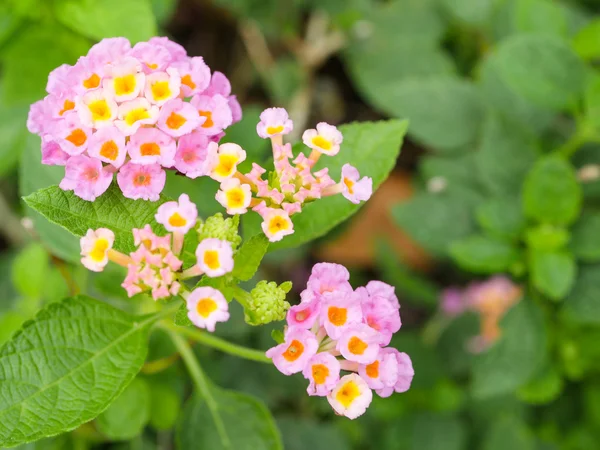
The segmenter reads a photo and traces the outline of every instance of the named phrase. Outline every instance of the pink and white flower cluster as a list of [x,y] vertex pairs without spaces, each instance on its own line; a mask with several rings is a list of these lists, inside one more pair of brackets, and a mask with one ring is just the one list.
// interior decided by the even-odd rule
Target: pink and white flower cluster
[[308,395],[326,396],[330,404],[337,413],[353,419],[363,414],[372,400],[372,390],[382,397],[388,397],[394,392],[404,392],[409,389],[414,373],[411,360],[408,355],[388,346],[392,337],[401,327],[400,306],[393,287],[379,281],[371,281],[364,287],[353,289],[349,282],[349,272],[341,265],[329,263],[319,263],[314,266],[306,288],[301,295],[301,303],[289,309],[283,343],[272,348],[265,353],[285,376],[301,372],[309,382]]
[[474,312],[480,316],[480,334],[469,341],[469,349],[475,353],[482,352],[491,346],[501,335],[500,320],[522,297],[522,288],[514,283],[507,276],[497,275],[481,282],[474,282],[464,289],[452,287],[447,289],[442,292],[440,308],[446,317],[454,318],[468,311]]
[[110,260],[127,268],[127,274],[122,286],[130,297],[141,292],[150,292],[154,300],[180,295],[186,299],[189,319],[197,326],[214,332],[216,322],[223,322],[229,319],[228,303],[222,293],[210,287],[199,287],[190,292],[181,281],[188,278],[205,275],[211,278],[221,276],[231,272],[234,266],[233,251],[230,241],[213,238],[202,239],[195,250],[196,264],[186,270],[182,270],[183,263],[180,259],[186,233],[196,225],[198,215],[196,207],[184,193],[177,201],[166,202],[158,208],[155,218],[157,222],[171,232],[163,236],[156,235],[148,224],[142,229],[132,229],[136,250],[127,255],[113,249],[116,234],[105,228],[90,230],[81,239],[82,264],[89,270],[101,272]]
[[132,47],[126,38],[108,38],[95,45],[73,66],[64,64],[50,73],[46,90],[49,95],[31,106],[27,124],[30,131],[42,137],[42,164],[65,166],[65,176],[59,186],[65,190],[72,190],[78,196],[91,202],[104,193],[117,172],[117,182],[125,197],[156,201],[166,182],[165,169],[175,169],[191,178],[209,174],[214,162],[218,142],[228,126],[241,119],[241,108],[231,90],[228,79],[220,72],[212,72],[201,57],[188,57],[184,48],[164,37],[156,37]]
[[283,144],[283,136],[292,131],[293,123],[289,118],[286,110],[282,108],[268,108],[260,115],[261,120],[257,126],[257,132],[260,137],[271,140],[274,160],[274,171],[269,173],[267,179],[262,179],[267,170],[254,162],[250,173],[244,174],[237,171],[237,164],[245,159],[245,152],[234,144],[223,144],[218,151],[220,162],[210,176],[222,183],[215,198],[227,209],[228,214],[244,214],[251,208],[263,217],[262,229],[271,242],[276,242],[295,231],[290,216],[300,212],[305,204],[324,197],[340,193],[350,201],[356,203],[368,200],[372,193],[372,179],[367,177],[360,178],[358,170],[346,163],[341,170],[341,180],[336,183],[330,176],[327,168],[316,171],[313,170],[321,155],[334,156],[340,151],[343,137],[340,131],[334,126],[324,123],[319,123],[316,128],[304,131],[302,138],[305,145],[313,151],[308,158],[302,153],[294,157],[290,143]]

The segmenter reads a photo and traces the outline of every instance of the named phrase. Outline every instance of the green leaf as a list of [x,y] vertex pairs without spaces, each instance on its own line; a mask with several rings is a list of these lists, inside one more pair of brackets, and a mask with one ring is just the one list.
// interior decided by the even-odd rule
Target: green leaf
[[89,41],[56,24],[48,23],[43,24],[37,23],[25,28],[12,39],[3,51],[3,76],[2,91],[0,97],[2,103],[8,106],[33,102],[39,100],[45,95],[45,88],[49,72],[64,63],[74,64],[79,56],[86,53],[89,47]]
[[575,280],[577,266],[573,257],[570,253],[557,251],[553,252],[547,251],[533,251],[530,256],[530,268],[533,285],[541,292],[554,300],[560,300],[568,294]]
[[78,296],[59,303],[53,303],[25,325],[0,351],[0,446],[12,446],[69,431],[92,419],[107,408],[132,380],[143,364],[147,351],[147,338],[149,326],[156,320],[154,316],[139,320],[106,304],[85,296]]
[[483,450],[504,450],[508,449],[515,450],[536,450],[535,440],[531,432],[521,420],[513,416],[506,416],[493,423],[491,428],[484,439]]
[[170,385],[161,383],[153,382],[150,386],[151,400],[150,423],[152,427],[158,430],[168,430],[172,428],[177,421],[181,407],[181,401],[179,393]]
[[441,0],[442,6],[455,18],[462,22],[474,25],[485,25],[491,16],[495,5],[495,0]]
[[567,36],[568,28],[566,12],[562,5],[551,0],[519,0],[516,4],[515,19],[517,31],[546,34],[563,38]]
[[26,135],[28,132],[25,126],[28,108],[22,105],[7,107],[1,104],[0,109],[0,176],[4,176],[13,170],[17,164],[26,142]]
[[509,243],[481,235],[474,235],[455,242],[450,246],[450,254],[460,267],[466,270],[477,273],[492,273],[508,271],[512,265],[519,261],[520,255],[516,247]]
[[581,187],[577,180],[574,168],[565,160],[550,156],[538,160],[533,168],[527,176],[523,189],[523,203],[526,216],[541,223],[549,223],[559,225],[567,225],[575,221],[580,212],[582,197]]
[[98,40],[108,37],[122,36],[127,38],[133,43],[146,40],[157,34],[157,27],[150,2],[146,0],[104,0],[100,2],[93,0],[58,0],[55,6],[55,13],[58,20],[75,31],[90,38]]
[[258,269],[262,260],[268,249],[269,245],[269,242],[263,232],[252,237],[245,242],[236,254],[234,260],[234,268],[231,275],[241,281],[248,281],[254,276]]
[[525,385],[521,386],[517,392],[517,397],[522,401],[534,405],[550,403],[556,399],[562,392],[564,385],[561,375],[555,367],[546,367]]
[[173,319],[175,324],[181,326],[191,326],[193,325],[191,321],[188,316],[188,310],[186,302],[183,302],[177,310]]
[[525,236],[525,240],[528,247],[536,250],[551,251],[562,249],[569,241],[570,237],[569,231],[564,228],[543,224],[532,228],[528,229]]
[[534,303],[524,298],[506,314],[500,325],[502,334],[498,342],[491,348],[484,353],[476,357],[473,364],[473,371],[472,392],[475,397],[482,399],[512,392],[525,383],[539,370],[547,355],[547,335],[546,327],[542,313]]
[[538,105],[559,110],[564,108],[583,91],[585,76],[585,65],[563,40],[548,35],[524,34],[510,37],[499,45],[493,57],[496,61],[499,74],[509,87],[524,98]]
[[114,182],[105,193],[93,202],[82,200],[70,191],[64,191],[57,186],[52,186],[38,191],[24,198],[27,205],[44,215],[50,222],[58,224],[77,236],[82,236],[90,229],[104,227],[113,231],[115,235],[114,249],[128,253],[134,250],[132,228],[140,228],[149,223],[155,231],[160,230],[154,217],[159,206],[168,199],[163,196],[156,202],[126,199]]
[[600,261],[600,212],[592,211],[594,212],[584,212],[571,230],[571,237],[570,248],[576,258],[586,262],[596,262]]
[[462,450],[466,448],[467,440],[467,431],[465,423],[455,416],[446,416],[430,414],[421,414],[416,417],[413,430],[413,448],[421,450],[437,450],[441,449],[450,450]]
[[488,200],[479,207],[476,212],[476,217],[479,224],[486,232],[493,236],[500,238],[505,238],[513,240],[518,240],[525,228],[525,219],[519,199],[508,197],[494,198]]
[[291,416],[276,420],[281,430],[284,442],[284,449],[289,450],[350,450],[349,438],[345,432],[331,423],[325,423],[318,419],[301,418],[297,416]]
[[[362,176],[367,176],[373,178],[373,190],[377,189],[388,176],[395,165],[408,123],[408,121],[390,120],[388,121],[353,123],[341,126],[340,130],[344,136],[344,141],[341,148],[340,154],[333,158],[321,158],[316,170],[325,166],[330,168],[329,173],[334,180],[340,177],[342,166],[347,163],[352,165],[359,170]],[[353,204],[339,194],[316,201],[304,207],[301,213],[293,216],[295,234],[285,237],[282,241],[270,245],[269,250],[295,247],[315,239],[323,235],[358,211],[364,202],[358,205]],[[260,233],[259,229],[254,229],[250,235]]]
[[487,118],[483,128],[479,150],[475,155],[477,167],[475,172],[484,186],[492,193],[499,196],[518,194],[521,182],[535,162],[539,151],[535,136],[511,120],[499,116],[491,113]]
[[133,438],[141,433],[148,422],[150,417],[150,389],[147,382],[140,378],[136,378],[126,388],[96,420],[99,431],[108,437],[113,440],[128,440]]
[[600,57],[600,19],[595,19],[587,24],[584,28],[581,29],[573,39],[573,48],[581,58],[588,60],[592,60]]
[[[410,119],[409,135],[424,145],[439,150],[452,150],[464,147],[473,143],[477,136],[483,115],[483,106],[477,90],[472,84],[464,80],[448,76],[438,76],[423,78],[412,78],[399,81],[381,92],[382,97],[378,100],[377,106],[391,116]],[[431,105],[436,105],[432,110]]]
[[592,324],[596,325],[600,324],[600,265],[584,266],[579,267],[579,272],[571,291],[564,301],[562,310],[565,315],[572,321],[579,324]]
[[456,186],[450,186],[445,190],[436,194],[424,193],[418,193],[408,201],[398,205],[392,209],[392,216],[396,224],[427,250],[438,255],[445,255],[450,244],[456,240],[463,238],[471,234],[474,230],[473,212],[480,200],[472,191]]
[[225,431],[231,443],[231,447],[225,447],[214,425],[214,419],[205,401],[197,397],[190,399],[183,411],[177,434],[177,443],[179,449],[203,448],[217,450],[228,448],[232,450],[284,450],[279,433],[272,417],[265,405],[257,399],[249,395],[212,387],[211,391],[216,403],[217,413],[224,426]]
[[18,254],[14,261],[12,269],[12,278],[15,287],[20,294],[27,297],[40,300],[46,288],[45,283],[46,278],[49,272],[49,256],[44,247],[38,243],[31,243]]

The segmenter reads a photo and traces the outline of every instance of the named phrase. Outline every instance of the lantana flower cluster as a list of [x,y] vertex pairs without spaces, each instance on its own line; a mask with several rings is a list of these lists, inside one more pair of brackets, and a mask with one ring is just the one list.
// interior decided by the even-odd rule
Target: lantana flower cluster
[[408,355],[388,346],[392,337],[401,327],[400,305],[392,287],[380,281],[371,281],[366,286],[353,289],[349,282],[349,272],[341,265],[329,263],[319,263],[314,266],[306,288],[301,294],[301,303],[288,309],[284,342],[270,349],[267,353],[279,371],[286,375],[301,373],[310,382],[307,391],[310,396],[325,396],[336,413],[353,419],[363,414],[372,402],[373,390],[382,397],[387,397],[396,392],[404,392],[410,388],[414,372],[411,360]]
[[29,130],[42,138],[42,164],[65,166],[65,176],[59,186],[65,190],[73,190],[76,196],[92,201],[106,191],[116,173],[117,182],[125,197],[157,201],[166,181],[166,169],[172,168],[191,178],[207,175],[214,160],[206,157],[208,153],[216,154],[217,143],[228,126],[241,119],[241,108],[231,90],[229,80],[220,72],[212,72],[201,57],[188,57],[184,48],[164,37],[156,37],[132,47],[126,38],[108,38],[95,45],[73,66],[64,64],[50,73],[47,85],[48,96],[32,105],[27,122]]
[[[184,279],[205,275],[210,278],[219,277],[232,272],[234,265],[234,250],[239,242],[222,239],[218,234],[227,234],[227,230],[221,230],[200,240],[195,250],[196,264],[183,271],[181,255],[186,233],[197,226],[197,207],[191,202],[186,194],[182,194],[177,202],[166,202],[159,207],[155,218],[158,223],[164,226],[169,233],[164,236],[157,236],[148,225],[141,229],[133,229],[133,238],[137,249],[128,255],[121,253],[113,248],[115,237],[113,232],[105,228],[90,230],[81,239],[81,252],[83,265],[90,270],[98,272],[103,270],[109,260],[127,268],[127,275],[122,285],[130,297],[141,292],[149,292],[155,301],[180,294],[186,300],[189,318],[196,326],[214,331],[216,323],[227,321],[229,317],[228,302],[220,291],[211,287],[198,287],[190,292],[182,283]],[[205,229],[199,236],[207,234]]]
[[443,290],[441,298],[441,310],[446,317],[454,318],[468,311],[478,314],[480,318],[480,334],[472,338],[468,344],[469,349],[474,353],[478,353],[487,349],[501,336],[500,321],[504,316],[522,297],[522,288],[514,283],[507,276],[497,275],[484,281],[472,283],[464,289],[453,287]]
[[219,147],[218,154],[219,161],[210,176],[221,183],[216,199],[224,206],[229,214],[244,214],[251,208],[263,218],[262,229],[271,242],[275,242],[294,232],[291,216],[301,212],[304,205],[321,198],[340,193],[350,201],[356,203],[368,200],[372,193],[372,179],[367,177],[361,178],[357,169],[347,163],[342,167],[340,182],[335,182],[329,175],[328,168],[312,171],[322,155],[333,156],[339,153],[343,140],[342,134],[335,126],[320,122],[315,128],[304,131],[302,138],[304,144],[312,150],[308,158],[302,153],[294,157],[290,143],[283,144],[283,136],[291,132],[293,128],[293,122],[289,119],[287,111],[282,108],[269,108],[262,112],[256,131],[260,137],[271,140],[274,164],[274,170],[268,173],[267,179],[263,178],[267,170],[254,162],[252,166],[252,170],[244,175],[237,170],[237,165],[246,159],[246,155],[243,149],[235,144],[224,144]]

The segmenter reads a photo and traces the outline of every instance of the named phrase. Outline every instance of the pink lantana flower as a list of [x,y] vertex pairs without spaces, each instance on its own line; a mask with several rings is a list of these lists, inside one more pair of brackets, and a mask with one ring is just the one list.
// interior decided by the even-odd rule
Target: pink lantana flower
[[355,419],[365,413],[372,400],[372,392],[363,378],[356,374],[352,374],[343,376],[336,386],[328,396],[327,398],[330,404],[337,414],[345,416],[351,419]]
[[287,111],[283,108],[268,108],[261,113],[260,117],[260,121],[257,126],[257,134],[262,138],[266,139],[275,136],[289,134],[293,129],[293,123],[289,118]]
[[95,272],[102,272],[108,261],[108,254],[113,245],[115,236],[111,230],[104,228],[100,228],[96,230],[88,230],[85,236],[80,239],[81,253],[83,257],[81,260],[82,264],[88,269]]
[[158,106],[150,104],[148,100],[140,97],[120,104],[118,111],[118,120],[115,120],[115,125],[122,131],[125,136],[130,136],[136,133],[142,125],[152,125],[157,122],[159,115],[159,110]]
[[375,361],[369,364],[360,364],[358,367],[358,373],[367,383],[370,388],[376,390],[394,387],[398,379],[398,364],[395,355],[386,349],[379,352]]
[[342,178],[341,182],[343,190],[342,191],[342,195],[353,203],[357,204],[362,201],[366,201],[372,196],[372,179],[369,177],[363,177],[361,180],[358,170],[349,164],[345,164],[342,168]]
[[55,133],[56,139],[63,151],[72,156],[82,154],[87,149],[92,130],[81,123],[77,114],[73,112],[70,112],[64,116],[65,118],[61,125],[60,130]]
[[219,134],[226,128],[232,124],[232,114],[226,98],[218,94],[212,96],[196,95],[190,100],[191,105],[195,107],[198,115],[201,120],[198,131],[209,136],[213,136]]
[[164,226],[167,231],[174,233],[176,232],[186,234],[195,225],[198,215],[196,205],[189,200],[189,196],[186,194],[181,194],[178,200],[164,203],[159,207],[155,216],[156,221]]
[[281,240],[284,236],[293,234],[294,230],[293,224],[287,212],[281,209],[266,208],[260,213],[263,219],[261,227],[265,235],[266,235],[270,242],[276,242]]
[[181,79],[176,69],[172,68],[168,68],[165,72],[157,72],[147,75],[146,79],[146,83],[144,91],[144,95],[149,102],[160,106],[173,99],[178,97],[180,93]]
[[231,215],[246,213],[252,199],[251,187],[247,184],[242,184],[238,178],[230,178],[222,182],[219,190],[216,194],[215,198],[222,206],[226,208],[227,213]]
[[364,323],[350,324],[340,335],[336,348],[347,360],[357,362],[361,364],[369,364],[375,361],[380,350],[380,346],[382,342],[380,333]]
[[136,164],[132,162],[127,162],[119,171],[117,175],[117,182],[125,197],[133,199],[139,199],[155,201],[158,200],[166,182],[166,173],[159,164],[145,165]]
[[133,163],[143,165],[158,164],[164,167],[172,167],[174,164],[174,159],[176,151],[176,142],[172,137],[161,131],[155,128],[140,128],[136,133],[131,136],[127,147],[127,151]]
[[157,125],[160,129],[169,135],[175,137],[179,137],[187,134],[196,129],[201,122],[196,110],[192,105],[177,98],[169,101],[162,106],[158,120]]
[[76,195],[85,200],[89,201],[93,201],[107,190],[112,181],[112,173],[104,169],[100,160],[82,155],[72,156],[67,162],[65,170],[65,176],[59,185],[62,190],[73,190]]
[[210,68],[207,66],[202,57],[194,57],[179,61],[171,65],[179,72],[181,79],[181,91],[184,97],[190,97],[203,91],[209,86],[211,77]]
[[288,326],[309,329],[315,324],[319,315],[321,307],[320,301],[314,297],[312,301],[304,301],[297,305],[293,306],[288,310],[286,319]]
[[188,317],[197,327],[206,329],[213,333],[217,322],[224,322],[228,320],[230,316],[228,309],[228,303],[221,292],[211,287],[200,287],[195,289],[188,295],[186,300],[188,312]]
[[208,277],[218,277],[230,272],[233,270],[234,263],[233,258],[233,250],[230,242],[228,241],[212,238],[202,240],[195,251],[198,266]]
[[340,362],[330,353],[321,352],[312,357],[307,363],[302,372],[304,377],[309,380],[310,383],[307,389],[307,393],[312,396],[327,396],[336,385],[339,380],[340,370]]
[[312,129],[306,130],[303,134],[302,139],[305,145],[318,152],[330,156],[334,156],[339,152],[343,137],[341,133],[335,126],[322,122],[317,124],[316,129]]
[[389,397],[394,392],[400,393],[405,392],[410,388],[414,375],[414,370],[411,359],[408,355],[393,348],[385,348],[381,350],[383,355],[390,354],[395,358],[397,368],[396,371],[396,379],[389,380],[389,385],[375,392],[382,397]]
[[204,176],[209,175],[217,163],[218,155],[218,144],[209,140],[210,138],[196,131],[180,138],[177,145],[177,150],[175,156],[175,168],[190,178],[194,179],[200,176]]
[[127,155],[127,151],[125,143],[125,136],[114,126],[100,128],[91,136],[88,148],[88,154],[96,158],[117,168],[122,166]]
[[317,353],[318,343],[314,334],[307,330],[296,328],[289,328],[285,336],[285,342],[267,351],[266,356],[272,359],[274,364],[280,372],[286,375],[302,372],[308,361]]
[[313,291],[316,295],[321,295],[327,292],[341,291],[348,292],[353,290],[349,282],[350,276],[349,272],[343,265],[332,263],[317,263],[312,269],[307,285],[307,289]]

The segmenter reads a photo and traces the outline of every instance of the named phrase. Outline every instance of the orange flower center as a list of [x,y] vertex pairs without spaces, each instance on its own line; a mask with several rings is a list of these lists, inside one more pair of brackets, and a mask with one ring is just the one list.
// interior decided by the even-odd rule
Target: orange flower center
[[191,90],[194,90],[196,88],[196,84],[193,82],[190,74],[185,74],[181,79],[181,84],[188,86]]
[[354,336],[349,340],[348,345],[348,350],[353,354],[358,355],[362,355],[369,345],[359,338],[355,336]]
[[102,144],[99,154],[105,158],[109,159],[109,160],[113,161],[117,158],[118,154],[118,150],[119,150],[116,144],[113,140],[111,140]]
[[167,126],[172,129],[178,129],[186,123],[188,121],[183,116],[174,112],[172,112],[168,118],[167,117],[166,124]]
[[341,326],[345,324],[347,320],[347,308],[341,308],[332,306],[328,308],[328,318],[331,323],[336,326]]
[[295,361],[303,354],[304,350],[304,346],[301,342],[297,340],[293,340],[286,350],[282,355],[287,361],[291,362]]
[[96,74],[94,73],[88,78],[83,81],[83,86],[87,89],[93,89],[98,87],[100,83],[100,77]]
[[323,364],[316,364],[312,366],[312,376],[315,383],[316,384],[324,384],[326,379],[329,375],[329,370],[327,366]]
[[79,147],[85,144],[87,140],[87,136],[86,135],[81,129],[76,129],[71,132],[71,133],[66,139],[74,145],[78,147]]
[[75,103],[68,99],[65,99],[64,103],[63,104],[63,108],[59,113],[60,117],[61,116],[66,112],[70,110],[73,110],[75,106]]
[[214,123],[212,119],[212,112],[210,111],[199,111],[199,115],[206,118],[205,122],[201,125],[204,128],[210,128],[214,126]]
[[145,143],[140,146],[140,152],[141,156],[158,156],[161,154],[159,145],[156,145],[158,144],[151,142],[153,143]]
[[369,377],[374,378],[378,378],[379,376],[379,361],[376,360],[375,362],[366,366],[366,373]]

